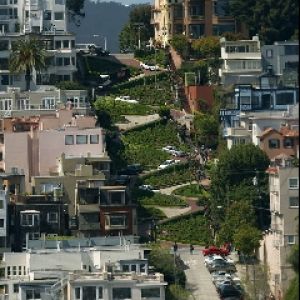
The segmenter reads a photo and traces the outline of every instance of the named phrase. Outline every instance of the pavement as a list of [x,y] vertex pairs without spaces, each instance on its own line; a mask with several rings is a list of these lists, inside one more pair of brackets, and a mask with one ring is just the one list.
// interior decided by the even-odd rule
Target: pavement
[[154,121],[159,120],[160,118],[158,114],[155,114],[151,115],[144,116],[136,115],[125,115],[126,120],[127,118],[128,123],[117,123],[116,125],[119,129],[120,130],[126,130],[145,124],[150,123]]
[[196,246],[193,254],[190,254],[189,247],[188,245],[181,246],[179,245],[178,249],[178,253],[186,266],[185,272],[187,279],[186,286],[186,290],[190,291],[192,295],[188,300],[218,300],[220,299],[213,283],[209,272],[206,268],[204,264],[204,257],[201,250],[204,248]]

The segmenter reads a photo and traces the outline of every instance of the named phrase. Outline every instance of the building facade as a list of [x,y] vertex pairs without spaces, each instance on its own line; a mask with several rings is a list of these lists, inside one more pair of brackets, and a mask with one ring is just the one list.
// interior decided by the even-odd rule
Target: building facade
[[228,1],[226,0],[202,0],[198,1],[194,0],[155,0],[153,9],[152,10],[152,24],[154,24],[155,36],[155,40],[164,46],[168,45],[173,36],[177,34],[184,34],[189,39],[198,39],[205,36],[209,36],[213,35],[218,36],[225,32],[240,32],[247,35],[247,31],[245,27],[241,25],[231,16],[227,13]]
[[281,42],[276,42],[272,45],[266,45],[262,46],[262,65],[264,72],[268,71],[268,69],[272,69],[275,75],[278,75],[283,84],[292,86],[299,85],[299,79],[298,75],[299,71],[299,41],[283,41]]
[[261,261],[268,265],[270,274],[269,284],[272,292],[276,299],[283,299],[284,294],[295,274],[291,266],[287,260],[293,246],[299,243],[299,234],[298,230],[299,226],[299,172],[298,167],[293,167],[290,159],[275,159],[273,164],[268,170],[269,176],[270,198],[271,224],[269,229],[265,234],[260,249],[260,257]]
[[223,63],[219,71],[219,75],[221,79],[221,83],[225,85],[234,84],[240,84],[249,83],[247,84],[257,83],[258,75],[260,75],[262,71],[261,55],[260,42],[258,36],[253,36],[252,40],[248,40],[226,41],[225,37],[220,38],[221,50],[221,59]]
[[20,39],[24,39],[29,35],[33,35],[44,43],[47,54],[46,70],[39,72],[33,69],[30,90],[35,90],[38,85],[52,85],[60,81],[64,81],[73,80],[76,69],[76,61],[75,36],[67,31],[67,13],[65,4],[65,0],[57,0],[53,1],[41,0],[20,0],[16,1],[4,0],[1,3],[0,28],[1,33],[0,38],[0,90],[5,91],[9,86],[18,87],[23,91],[25,88],[25,79],[24,74],[11,74],[9,71],[9,57],[13,43]]

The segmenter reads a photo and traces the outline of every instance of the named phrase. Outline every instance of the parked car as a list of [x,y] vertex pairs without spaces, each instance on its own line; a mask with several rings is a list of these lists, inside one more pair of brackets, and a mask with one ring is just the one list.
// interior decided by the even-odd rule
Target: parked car
[[225,285],[233,285],[233,283],[231,279],[229,278],[226,279],[215,281],[215,285],[217,289],[217,291],[222,287]]
[[215,246],[209,246],[209,247],[202,250],[202,252],[204,256],[212,254],[226,255],[225,256],[229,255],[229,251],[227,249],[223,248],[219,248]]
[[138,187],[141,191],[142,190],[146,191],[159,192],[159,189],[154,188],[152,185],[141,185]]
[[119,175],[115,178],[114,182],[117,184],[123,185],[127,185],[128,184],[130,180],[130,176],[128,175]]
[[236,299],[241,300],[243,299],[242,293],[233,285],[222,285],[218,290],[218,292],[222,300],[229,299],[231,299],[228,297],[236,297]]
[[178,150],[176,150],[171,153],[171,154],[176,157],[185,157],[187,155],[184,151]]
[[166,160],[165,162],[158,166],[158,169],[161,170],[173,165],[180,162],[180,160],[176,160],[172,159],[173,160]]
[[224,270],[228,272],[236,272],[236,268],[234,264],[223,261],[217,261],[219,262],[215,262],[207,266],[207,267],[210,273],[211,272],[220,270]]
[[130,99],[130,96],[118,96],[120,97],[116,97],[115,100],[116,101],[120,101],[134,104],[140,103],[136,100],[132,99]]
[[220,258],[218,259],[225,259],[221,256],[216,254],[210,254],[212,255],[207,255],[207,257],[205,257],[204,262],[205,266],[206,265],[210,263],[214,261],[213,260]]
[[175,146],[168,145],[164,147],[163,146],[162,150],[171,154],[175,152],[176,151],[177,151]]
[[124,168],[120,171],[119,172],[120,175],[137,175],[142,172],[142,168],[140,164],[131,164],[133,165],[129,165],[125,168]]

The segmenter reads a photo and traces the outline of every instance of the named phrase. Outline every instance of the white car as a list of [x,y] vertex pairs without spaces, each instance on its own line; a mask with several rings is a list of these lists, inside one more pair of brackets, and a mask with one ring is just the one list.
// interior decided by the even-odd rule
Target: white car
[[166,160],[165,162],[158,166],[158,169],[161,170],[173,165],[180,162],[180,160],[176,160],[172,159],[174,160]]
[[130,99],[130,96],[118,96],[120,97],[116,97],[115,100],[116,101],[120,101],[128,103],[136,104],[139,103],[137,100]]
[[158,192],[160,191],[156,189],[151,185],[140,185],[138,188],[141,190],[147,191]]
[[168,145],[164,147],[163,146],[162,150],[171,154],[175,153],[177,151],[175,147],[170,145]]
[[222,256],[218,255],[210,255],[204,259],[204,263],[207,267],[207,265],[212,263],[213,261],[218,260],[224,260],[224,258]]

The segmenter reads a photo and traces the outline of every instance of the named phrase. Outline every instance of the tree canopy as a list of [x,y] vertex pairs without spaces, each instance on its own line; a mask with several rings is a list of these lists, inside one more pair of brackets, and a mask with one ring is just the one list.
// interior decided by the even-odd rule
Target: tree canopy
[[219,58],[221,53],[221,49],[220,44],[219,37],[211,36],[209,36],[204,38],[198,39],[193,41],[191,46],[194,51],[197,52],[200,58],[206,58],[204,59],[213,58]]
[[248,224],[243,224],[245,225],[240,226],[237,230],[233,237],[235,246],[238,249],[245,255],[250,256],[254,254],[254,250],[258,248],[260,245],[260,241],[262,237],[261,231],[254,227]]
[[119,41],[121,49],[133,49],[137,48],[138,44],[138,39],[140,39],[142,45],[148,42],[154,34],[154,30],[151,24],[151,6],[147,4],[142,4],[140,5],[136,5],[130,13],[129,16],[129,22],[124,25],[119,35]]
[[268,0],[264,1],[248,0],[229,0],[229,6],[230,14],[236,17],[238,21],[245,22],[249,27],[250,35],[259,34],[261,40],[267,44],[271,44],[275,41],[282,41],[290,39],[298,28],[299,18],[299,2],[292,0]]
[[28,37],[30,38],[21,39],[17,41],[12,44],[12,51],[9,58],[9,69],[12,74],[17,74],[25,72],[26,90],[30,89],[31,74],[34,69],[38,71],[45,68],[46,64],[45,60],[46,58],[46,51],[44,45],[42,41],[34,37]]
[[189,42],[186,36],[181,34],[178,34],[174,35],[170,42],[171,46],[184,58],[187,58],[189,54],[189,49],[190,47]]

